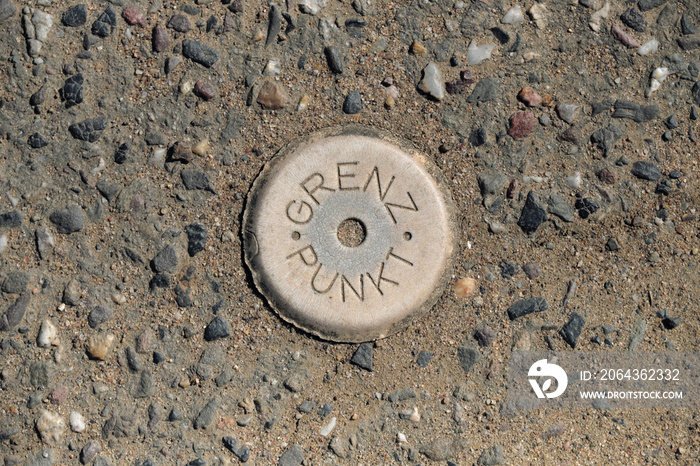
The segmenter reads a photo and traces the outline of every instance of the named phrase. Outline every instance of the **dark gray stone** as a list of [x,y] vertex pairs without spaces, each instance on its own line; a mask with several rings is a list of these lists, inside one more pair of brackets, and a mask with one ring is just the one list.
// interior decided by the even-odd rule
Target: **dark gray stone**
[[488,102],[496,100],[500,95],[500,81],[496,78],[485,78],[478,82],[474,88],[471,95],[467,99],[467,103],[473,103]]
[[678,128],[679,124],[678,117],[677,119],[676,115],[672,115],[667,118],[664,121],[665,126],[669,129],[674,129]]
[[110,5],[105,10],[92,25],[91,30],[92,34],[100,37],[105,38],[111,35],[116,24],[116,16]]
[[275,42],[280,31],[281,27],[281,14],[280,10],[278,6],[272,3],[268,15],[268,29],[265,46],[266,47]]
[[661,176],[661,172],[658,166],[652,162],[646,161],[636,161],[632,166],[631,173],[635,176],[639,178],[651,181],[657,181]]
[[85,4],[79,4],[70,7],[63,13],[62,21],[65,26],[72,27],[77,27],[82,26],[86,23],[87,17],[87,9]]
[[17,9],[12,0],[0,0],[0,23],[12,17],[17,13]]
[[219,57],[218,51],[199,41],[193,40],[184,40],[182,43],[182,53],[183,55],[196,63],[203,65],[204,67],[209,68],[218,61]]
[[9,272],[2,285],[2,291],[6,293],[15,294],[23,293],[27,288],[29,281],[29,274],[25,272]]
[[42,387],[47,387],[52,377],[52,370],[51,366],[47,363],[39,362],[32,362],[29,367],[30,383],[33,387],[37,388]]
[[487,134],[486,130],[482,128],[474,129],[470,134],[468,139],[471,145],[475,147],[479,147],[487,142]]
[[343,112],[347,114],[355,114],[359,113],[362,109],[362,104],[360,92],[357,89],[346,96],[345,100],[343,104]]
[[148,419],[149,417],[148,426],[149,430],[153,430],[158,423],[163,420],[163,413],[164,415],[163,408],[156,402],[154,402],[149,405],[148,410]]
[[35,132],[28,138],[27,142],[29,146],[35,149],[39,149],[47,146],[49,143],[40,133]]
[[210,400],[198,414],[196,418],[194,419],[193,424],[194,429],[205,429],[212,422],[221,403],[220,399],[217,397],[215,397]]
[[176,296],[176,302],[179,307],[184,308],[190,307],[194,304],[190,294],[190,289],[185,289],[179,284],[177,284],[174,291]]
[[116,196],[121,188],[118,184],[113,184],[106,180],[100,180],[96,185],[97,190],[109,201],[113,200]]
[[17,228],[21,226],[23,218],[21,214],[17,211],[13,211],[9,212],[0,214],[0,228]]
[[620,18],[625,25],[638,32],[644,32],[647,26],[646,18],[635,8],[630,8],[623,12]]
[[693,86],[691,90],[691,93],[694,100],[697,105],[700,105],[700,80],[693,85]]
[[169,28],[181,33],[185,33],[191,30],[192,26],[190,21],[188,17],[184,14],[174,14],[168,22],[166,26]]
[[80,462],[85,465],[91,462],[95,457],[102,449],[99,443],[95,441],[91,441],[84,446],[80,453]]
[[93,466],[112,466],[112,464],[110,460],[106,457],[102,456],[98,456],[95,460],[93,464]]
[[417,363],[419,367],[424,368],[428,365],[433,356],[433,353],[422,350],[418,353],[418,354],[416,362]]
[[113,314],[111,310],[107,307],[103,305],[99,305],[91,311],[88,317],[88,323],[91,328],[96,328],[111,318]]
[[230,335],[230,331],[228,323],[221,317],[217,315],[206,327],[204,333],[204,339],[207,341],[215,341],[215,340],[228,337]]
[[227,436],[222,439],[225,447],[227,449],[231,452],[243,463],[247,462],[249,458],[250,452],[249,448],[244,445],[239,446],[237,440],[229,436]]
[[547,220],[547,215],[545,209],[539,202],[534,191],[529,191],[525,204],[521,212],[521,215],[518,221],[518,226],[527,234],[535,232],[541,224]]
[[575,212],[573,208],[566,200],[563,196],[557,193],[550,194],[548,201],[548,207],[547,211],[552,214],[558,217],[567,222],[574,222],[574,214]]
[[206,466],[206,462],[204,459],[200,458],[198,458],[187,463],[186,466]]
[[332,46],[328,46],[324,48],[324,53],[329,67],[331,71],[335,74],[343,74],[343,60],[342,55],[336,47]]
[[350,362],[364,369],[369,371],[373,371],[373,363],[372,359],[373,355],[373,345],[370,343],[362,343],[355,352],[351,358]]
[[593,102],[591,105],[591,119],[601,113],[609,111],[612,106],[613,106],[614,102],[613,100],[608,100],[601,102]]
[[185,419],[184,418],[184,416],[178,407],[173,407],[170,412],[168,417],[168,421],[173,422],[177,421]]
[[576,348],[577,341],[585,323],[585,318],[581,315],[574,312],[571,316],[570,320],[564,325],[560,332],[560,334],[567,344],[569,344],[572,348]]
[[143,370],[136,384],[135,383],[133,394],[135,398],[147,398],[152,396],[154,391],[154,382],[152,373],[148,370]]
[[87,119],[69,126],[69,131],[74,138],[77,139],[89,142],[94,142],[98,140],[106,126],[106,120],[102,117],[99,118]]
[[625,118],[630,119],[638,123],[642,123],[647,122],[657,117],[659,113],[659,109],[658,105],[652,105],[644,106],[630,101],[618,100],[614,104],[614,110],[612,116],[614,118]]
[[677,42],[680,48],[685,51],[690,51],[700,49],[700,37],[696,37],[690,36],[692,37],[682,37],[677,39]]
[[226,369],[224,369],[224,371],[219,374],[214,380],[217,387],[221,387],[226,385],[227,384],[232,380],[233,380],[233,374],[230,370]]
[[463,346],[458,348],[457,353],[458,359],[461,367],[466,373],[481,359],[481,354],[478,349],[468,346]]
[[313,412],[312,411],[316,405],[313,401],[307,401],[309,400],[302,402],[298,408],[298,410],[302,413],[307,414],[311,412]]
[[82,230],[85,220],[85,215],[79,205],[72,205],[63,209],[56,211],[49,216],[49,220],[53,223],[57,231],[62,234],[71,234]]
[[507,311],[508,315],[511,320],[536,312],[540,312],[544,311],[549,307],[545,299],[541,297],[536,297],[534,298],[528,298],[518,301],[511,305]]
[[681,18],[681,30],[682,34],[687,35],[696,34],[700,31],[697,26],[693,24],[691,19],[689,18],[687,14],[683,14]]
[[167,245],[156,255],[152,261],[152,266],[154,271],[158,273],[169,272],[176,268],[179,262],[176,250],[172,245]]
[[391,392],[388,396],[388,400],[393,403],[396,403],[415,398],[417,396],[415,392],[412,388],[408,387]]
[[141,361],[139,356],[133,348],[129,346],[126,347],[125,354],[128,368],[133,372],[138,372],[143,369],[143,365]]
[[300,466],[304,460],[304,454],[302,448],[298,445],[294,444],[284,453],[283,453],[279,459],[278,466]]
[[639,8],[642,12],[650,10],[662,5],[668,1],[666,0],[639,0],[638,5]]
[[203,172],[185,169],[181,171],[181,178],[187,190],[205,190],[215,194],[217,194],[207,174]]
[[185,227],[185,231],[188,237],[188,253],[192,258],[199,252],[205,249],[207,238],[207,228],[198,223],[193,223]]
[[68,78],[65,82],[60,92],[62,100],[65,102],[65,107],[69,108],[78,104],[82,103],[84,99],[82,86],[84,82],[84,78],[82,74],[77,74]]
[[625,133],[616,125],[612,123],[605,128],[595,131],[591,137],[591,141],[599,147],[604,152],[604,156],[608,156],[613,147],[615,142]]

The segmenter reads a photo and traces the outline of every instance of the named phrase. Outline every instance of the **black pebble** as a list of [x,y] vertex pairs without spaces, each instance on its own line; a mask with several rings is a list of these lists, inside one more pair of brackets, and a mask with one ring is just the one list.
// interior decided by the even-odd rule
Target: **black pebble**
[[28,139],[28,145],[33,148],[37,149],[42,148],[48,145],[49,144],[47,140],[39,133],[33,133]]
[[345,100],[343,104],[343,112],[347,114],[355,114],[359,113],[362,109],[362,105],[361,98],[359,91],[355,90],[348,95]]
[[373,353],[373,347],[371,343],[362,343],[355,352],[352,357],[350,361],[351,363],[369,371],[373,371],[373,363],[372,359]]
[[81,26],[85,24],[87,19],[87,9],[85,4],[79,4],[70,7],[63,13],[62,21],[65,26],[72,27],[77,27]]

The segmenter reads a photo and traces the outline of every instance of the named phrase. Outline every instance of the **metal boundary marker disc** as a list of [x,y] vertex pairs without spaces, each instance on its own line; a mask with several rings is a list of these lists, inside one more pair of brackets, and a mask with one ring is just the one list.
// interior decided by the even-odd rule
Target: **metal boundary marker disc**
[[444,177],[433,163],[411,145],[383,131],[361,126],[345,126],[320,131],[285,147],[267,164],[254,183],[248,197],[243,219],[244,256],[257,287],[283,319],[319,337],[333,341],[360,342],[383,338],[404,328],[431,308],[442,292],[452,272],[452,254],[456,249],[455,208]]

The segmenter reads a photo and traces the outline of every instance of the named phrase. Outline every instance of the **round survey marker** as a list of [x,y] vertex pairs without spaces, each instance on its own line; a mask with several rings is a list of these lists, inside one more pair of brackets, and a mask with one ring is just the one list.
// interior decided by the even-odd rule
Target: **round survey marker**
[[256,285],[283,319],[319,337],[335,341],[358,342],[383,338],[403,328],[430,309],[440,295],[451,272],[451,260],[455,245],[454,208],[450,193],[437,167],[409,144],[380,131],[364,127],[352,126],[325,130],[285,147],[268,164],[256,180],[249,194],[243,220],[244,255]]

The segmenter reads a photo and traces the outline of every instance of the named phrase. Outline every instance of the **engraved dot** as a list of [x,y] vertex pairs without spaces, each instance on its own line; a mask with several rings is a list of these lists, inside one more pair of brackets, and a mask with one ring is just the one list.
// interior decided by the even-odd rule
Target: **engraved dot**
[[412,239],[412,234],[409,232],[405,232],[403,235],[404,240],[409,241]]
[[351,248],[359,246],[366,239],[366,228],[363,222],[355,218],[349,218],[340,223],[337,230],[337,235],[338,239],[343,246]]
[[294,231],[291,235],[292,239],[295,240],[299,240],[301,236],[299,232],[298,231]]

